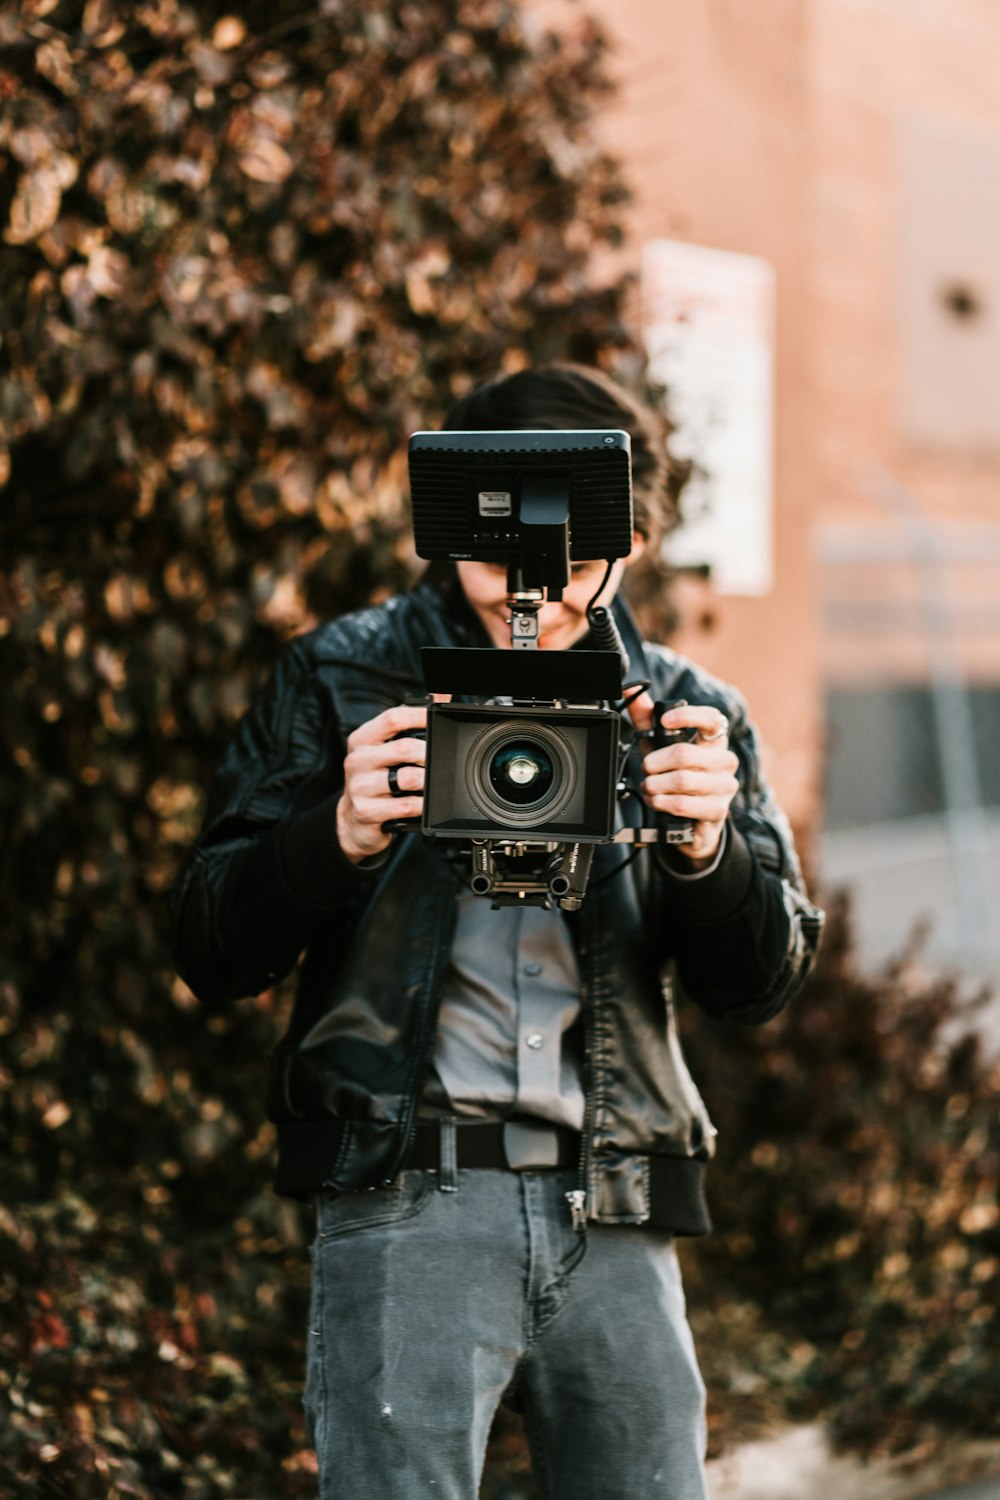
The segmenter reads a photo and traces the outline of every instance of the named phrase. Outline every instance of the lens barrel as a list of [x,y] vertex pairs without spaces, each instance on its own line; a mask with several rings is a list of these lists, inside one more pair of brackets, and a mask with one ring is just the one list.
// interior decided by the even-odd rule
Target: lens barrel
[[551,789],[555,776],[555,770],[551,756],[541,744],[529,738],[522,738],[501,746],[492,756],[488,769],[490,783],[498,798],[514,806],[521,807],[532,806],[544,799]]
[[551,726],[540,722],[533,723],[527,732],[523,721],[509,720],[487,726],[472,744],[465,767],[466,786],[474,803],[487,816],[515,826],[528,826],[555,816],[566,806],[578,783],[579,768],[563,735]]
[[[469,838],[474,846],[501,838],[506,842],[608,842],[614,831],[615,796],[621,737],[621,715],[610,709],[554,703],[469,703],[453,702],[433,703],[428,709],[427,755],[422,833],[433,838]],[[494,873],[485,857],[475,871],[493,888]],[[570,885],[577,888],[571,871]]]

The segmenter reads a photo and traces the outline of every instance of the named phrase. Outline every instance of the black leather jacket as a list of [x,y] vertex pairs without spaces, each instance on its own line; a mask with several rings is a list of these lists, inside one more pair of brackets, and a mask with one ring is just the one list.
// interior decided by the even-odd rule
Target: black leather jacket
[[[346,1191],[390,1180],[406,1165],[421,1088],[432,1054],[441,981],[448,962],[463,869],[453,845],[402,834],[377,868],[359,868],[345,859],[336,840],[335,816],[346,736],[359,725],[420,687],[419,646],[485,644],[480,626],[453,584],[424,582],[410,594],[327,624],[289,643],[266,690],[243,721],[211,788],[204,827],[174,890],[175,946],[179,973],[205,1003],[256,994],[286,975],[304,954],[293,1018],[272,1060],[268,1111],[280,1134],[276,1190],[305,1197],[322,1184]],[[805,897],[788,827],[760,777],[754,734],[737,693],[667,650],[641,642],[626,609],[615,605],[632,662],[630,679],[649,678],[654,696],[717,705],[730,719],[730,744],[739,757],[741,789],[733,805],[726,853],[717,871],[695,882],[676,880],[666,861],[645,850],[617,873],[629,856],[621,844],[598,847],[583,910],[572,923],[584,990],[586,1123],[580,1169],[589,1216],[602,1222],[655,1222],[685,1234],[709,1228],[701,1191],[702,1166],[713,1151],[713,1128],[681,1054],[674,1016],[676,987],[711,1013],[755,1023],[773,1016],[799,988],[816,950],[823,918]],[[628,773],[637,782],[639,751]]]

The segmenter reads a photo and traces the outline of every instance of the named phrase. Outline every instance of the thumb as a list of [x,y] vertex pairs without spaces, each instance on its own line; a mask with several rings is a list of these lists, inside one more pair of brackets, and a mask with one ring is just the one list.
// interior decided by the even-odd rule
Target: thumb
[[653,728],[653,722],[654,700],[648,692],[644,691],[628,706],[627,711],[637,730],[647,731]]

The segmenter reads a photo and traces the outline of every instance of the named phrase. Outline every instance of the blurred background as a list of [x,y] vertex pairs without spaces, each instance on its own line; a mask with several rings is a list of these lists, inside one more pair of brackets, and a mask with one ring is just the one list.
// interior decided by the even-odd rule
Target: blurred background
[[[621,86],[595,122],[633,187],[626,262],[640,277],[632,310],[657,373],[670,385],[684,449],[709,471],[689,489],[684,511],[700,518],[676,539],[676,560],[710,567],[710,584],[685,579],[677,592],[680,644],[745,687],[770,744],[772,775],[825,880],[856,885],[859,935],[865,957],[883,961],[925,923],[927,956],[988,976],[1000,971],[997,882],[1000,545],[997,498],[1000,475],[1000,98],[993,82],[1000,49],[996,13],[988,5],[826,0],[758,6],[617,1],[589,6],[615,39],[612,68]],[[552,24],[572,25],[575,4],[541,7]]]
[[[269,1500],[316,1490],[300,1407],[309,1214],[269,1193],[272,1130],[261,1118],[265,1060],[289,1013],[289,987],[208,1013],[173,975],[167,945],[167,892],[200,818],[207,776],[286,637],[407,584],[419,569],[407,536],[405,437],[494,370],[559,357],[600,364],[670,412],[680,526],[634,596],[650,628],[744,690],[765,740],[766,764],[832,919],[822,965],[793,1012],[752,1035],[688,1017],[686,1045],[722,1134],[712,1202],[719,1233],[684,1252],[689,1301],[708,1381],[716,1495],[723,1497],[746,1444],[790,1432],[883,1468],[886,1500],[914,1500],[942,1479],[1000,1470],[997,1418],[1000,883],[1000,518],[1000,13],[984,0],[331,0],[281,14],[257,0],[187,6],[176,0],[30,0],[0,9],[0,582],[0,1495]],[[520,1428],[499,1421],[482,1493],[505,1500],[533,1495]],[[802,1494],[768,1472],[767,1495]]]

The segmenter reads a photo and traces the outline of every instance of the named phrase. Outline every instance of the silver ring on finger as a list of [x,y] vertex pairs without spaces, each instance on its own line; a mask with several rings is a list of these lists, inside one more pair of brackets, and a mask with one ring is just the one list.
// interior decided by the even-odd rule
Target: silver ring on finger
[[389,791],[392,796],[397,798],[401,797],[405,797],[410,794],[398,784],[398,766],[392,766],[388,768],[387,776]]
[[719,724],[714,733],[710,734],[700,729],[699,734],[703,742],[707,744],[715,743],[722,739],[727,735],[729,726],[727,718],[720,714],[719,719]]

